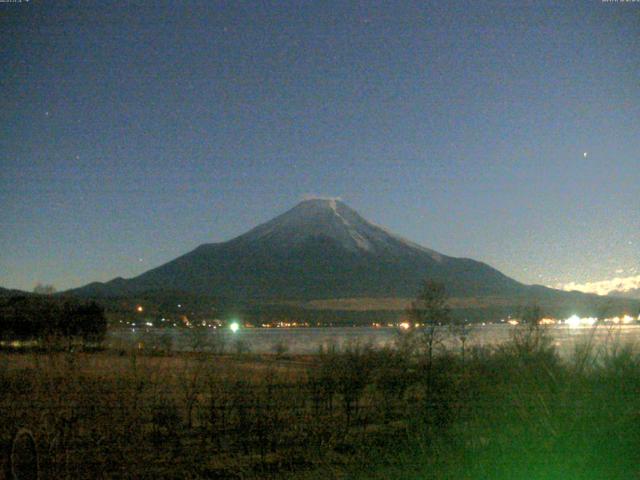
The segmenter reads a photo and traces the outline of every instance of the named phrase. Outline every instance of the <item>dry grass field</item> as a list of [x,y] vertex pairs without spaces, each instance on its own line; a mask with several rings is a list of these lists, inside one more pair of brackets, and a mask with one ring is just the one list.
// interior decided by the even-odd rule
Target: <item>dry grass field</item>
[[498,349],[471,349],[463,359],[457,352],[440,352],[429,366],[419,343],[399,345],[396,350],[376,350],[358,344],[312,356],[263,355],[160,354],[141,351],[63,352],[0,352],[0,421],[1,472],[8,478],[89,479],[106,478],[208,478],[221,479],[278,478],[326,479],[330,478],[607,479],[638,478],[640,442],[640,358],[634,350],[616,344],[597,352],[588,345],[569,362],[561,361],[543,334],[518,336]]

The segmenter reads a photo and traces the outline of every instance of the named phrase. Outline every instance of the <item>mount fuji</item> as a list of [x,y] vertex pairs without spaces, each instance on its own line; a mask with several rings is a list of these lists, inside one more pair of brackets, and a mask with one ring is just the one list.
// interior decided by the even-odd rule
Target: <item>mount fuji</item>
[[338,309],[349,299],[368,299],[377,304],[383,299],[406,299],[414,297],[422,281],[428,278],[443,282],[449,295],[455,299],[475,299],[472,303],[462,301],[462,306],[480,303],[520,304],[532,301],[555,304],[600,297],[559,291],[540,286],[528,286],[508,277],[490,266],[472,259],[451,257],[416,244],[369,222],[344,203],[336,199],[312,199],[303,201],[290,210],[234,239],[221,243],[203,244],[187,254],[131,279],[117,278],[105,283],[93,283],[69,292],[76,295],[92,297],[124,297],[164,291],[180,292],[228,301],[253,303],[338,301]]

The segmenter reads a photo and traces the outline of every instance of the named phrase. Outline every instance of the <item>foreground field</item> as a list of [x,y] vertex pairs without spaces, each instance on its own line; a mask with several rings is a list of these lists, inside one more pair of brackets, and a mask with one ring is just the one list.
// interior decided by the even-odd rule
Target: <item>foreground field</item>
[[597,351],[587,343],[569,362],[561,362],[543,333],[528,333],[494,350],[480,349],[464,352],[439,352],[431,364],[418,343],[393,350],[374,350],[355,344],[343,350],[305,357],[192,354],[148,356],[135,351],[86,353],[0,353],[0,435],[3,473],[11,479],[11,468],[55,479],[136,478],[348,478],[627,479],[640,477],[640,358],[632,348],[612,343]]

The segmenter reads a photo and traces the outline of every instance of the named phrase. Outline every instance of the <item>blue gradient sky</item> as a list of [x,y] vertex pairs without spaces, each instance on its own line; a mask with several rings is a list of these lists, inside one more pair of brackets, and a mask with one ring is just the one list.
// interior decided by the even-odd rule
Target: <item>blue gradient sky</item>
[[0,286],[31,290],[36,282],[53,283],[59,290],[117,276],[131,277],[205,243],[227,240],[297,204],[305,195],[337,195],[370,220],[442,253],[485,261],[518,280],[530,283],[584,282],[640,273],[640,3],[566,2],[259,2],[48,2],[0,3]]

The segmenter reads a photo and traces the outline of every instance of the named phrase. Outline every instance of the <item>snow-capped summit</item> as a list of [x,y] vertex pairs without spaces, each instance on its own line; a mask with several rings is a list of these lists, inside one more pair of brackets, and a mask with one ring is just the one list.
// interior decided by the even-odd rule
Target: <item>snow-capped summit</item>
[[337,241],[345,248],[352,250],[372,250],[372,243],[361,232],[367,223],[354,211],[337,199],[309,199],[303,201],[292,209],[266,223],[255,228],[238,239],[249,242],[266,241],[288,247],[292,247],[310,238],[321,236],[330,237]]
[[284,247],[291,248],[312,238],[324,237],[332,239],[348,250],[365,252],[373,254],[402,254],[407,248],[416,249],[431,256],[434,261],[441,261],[443,256],[434,251],[418,245],[392,233],[381,227],[367,221],[338,198],[314,198],[303,201],[290,210],[266,223],[255,228],[236,240],[249,243],[260,241],[268,242]]

